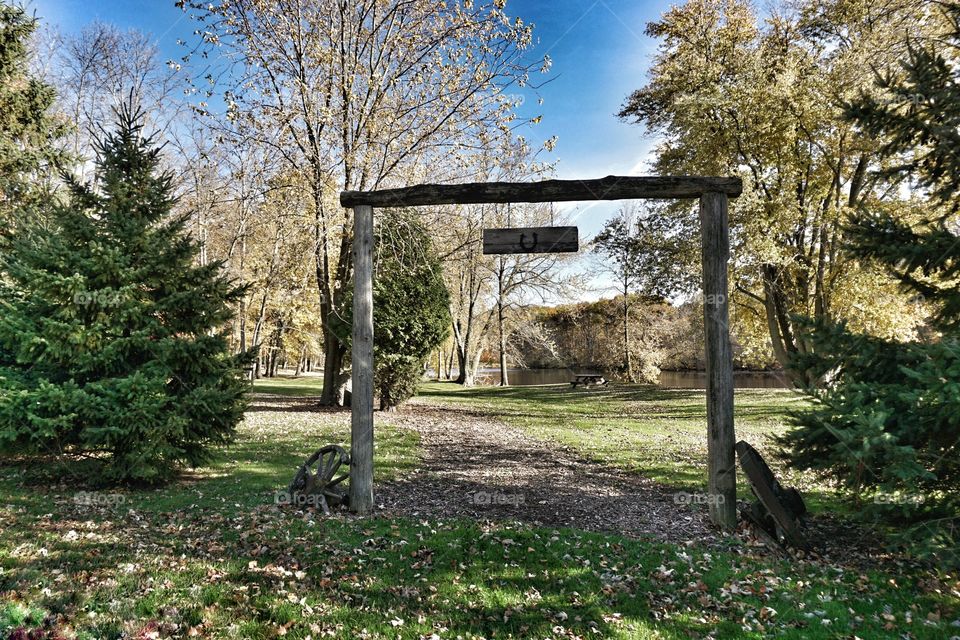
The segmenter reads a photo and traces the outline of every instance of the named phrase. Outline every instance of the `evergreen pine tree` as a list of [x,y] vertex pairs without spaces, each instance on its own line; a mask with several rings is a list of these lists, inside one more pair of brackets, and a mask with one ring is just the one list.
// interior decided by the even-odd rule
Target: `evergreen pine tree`
[[55,229],[42,231],[36,224],[13,237],[2,265],[8,279],[0,282],[0,450],[83,455],[97,460],[99,477],[109,481],[161,481],[180,464],[197,465],[206,459],[212,445],[228,441],[242,416],[246,386],[242,378],[242,358],[231,356],[220,329],[231,317],[231,305],[243,293],[221,274],[221,263],[197,266],[198,245],[186,233],[187,216],[173,214],[172,175],[161,171],[159,149],[142,130],[142,116],[128,108],[120,110],[116,132],[105,135],[97,150],[97,177],[94,186],[71,182],[69,203],[53,205]]
[[56,96],[52,88],[29,74],[28,43],[36,27],[36,20],[28,16],[23,7],[0,2],[0,234],[11,226],[16,213],[35,212],[35,206],[48,197],[45,177],[49,175],[46,169],[59,158],[59,153],[55,147],[55,140],[65,132],[65,125],[49,113]]
[[379,393],[381,410],[393,410],[415,394],[424,373],[425,362],[430,353],[445,340],[450,330],[449,294],[444,281],[442,264],[433,248],[428,232],[413,215],[405,215],[401,212],[392,212],[385,217],[378,238],[373,295],[374,301],[375,338],[374,342],[375,384]]
[[916,541],[923,541],[940,550],[953,549],[960,508],[960,262],[960,5],[943,7],[952,31],[938,43],[910,43],[908,59],[903,62],[901,73],[883,75],[878,82],[888,98],[864,98],[848,108],[849,116],[862,126],[864,135],[890,137],[883,151],[891,166],[884,177],[893,181],[908,179],[931,196],[910,224],[883,212],[860,211],[851,217],[845,247],[852,259],[875,260],[901,282],[904,289],[936,310],[925,339],[902,343],[851,333],[843,326],[822,324],[811,327],[815,356],[802,357],[799,366],[813,368],[828,383],[824,389],[811,391],[816,399],[815,410],[795,416],[795,426],[781,441],[795,466],[832,473],[859,498],[868,498],[865,510],[891,522],[915,524],[902,530]]

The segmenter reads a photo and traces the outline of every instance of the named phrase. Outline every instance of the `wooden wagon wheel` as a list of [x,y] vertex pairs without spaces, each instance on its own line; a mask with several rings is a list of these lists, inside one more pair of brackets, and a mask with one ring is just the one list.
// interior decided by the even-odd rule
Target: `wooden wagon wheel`
[[347,503],[347,493],[336,490],[338,486],[349,477],[349,471],[336,476],[337,472],[343,464],[349,465],[349,456],[343,448],[337,445],[327,445],[317,451],[301,465],[287,491],[293,496],[300,495],[317,500],[322,507],[325,514],[329,514],[329,507],[328,500],[334,504]]
[[761,527],[770,530],[768,518],[773,521],[773,533],[783,537],[786,542],[797,548],[808,550],[809,546],[798,526],[798,517],[805,513],[806,508],[799,493],[794,489],[784,490],[776,479],[769,467],[757,451],[747,442],[741,441],[736,444],[736,452],[742,467],[748,478],[753,492],[766,512],[762,513],[756,507],[743,513]]

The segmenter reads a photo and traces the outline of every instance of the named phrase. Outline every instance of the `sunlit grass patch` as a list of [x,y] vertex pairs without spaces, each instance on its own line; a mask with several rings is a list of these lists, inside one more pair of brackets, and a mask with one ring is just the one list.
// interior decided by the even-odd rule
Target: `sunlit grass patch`
[[297,377],[289,376],[280,376],[272,378],[262,378],[253,382],[253,389],[256,393],[281,395],[298,397],[311,396],[320,396],[323,388],[323,380],[322,376],[309,373]]
[[[707,431],[705,391],[690,389],[662,389],[647,385],[613,384],[606,388],[574,389],[567,385],[465,388],[449,383],[428,383],[423,385],[417,401],[483,412],[520,428],[537,438],[574,448],[590,459],[640,474],[669,486],[687,490],[702,490],[706,483]],[[839,507],[832,487],[809,474],[791,470],[776,456],[772,438],[786,431],[788,412],[803,408],[807,401],[802,395],[787,389],[737,389],[735,397],[735,426],[737,438],[746,440],[762,452],[783,481],[804,491],[813,507],[828,504],[835,509]],[[739,484],[741,497],[747,497],[750,489],[742,475]]]

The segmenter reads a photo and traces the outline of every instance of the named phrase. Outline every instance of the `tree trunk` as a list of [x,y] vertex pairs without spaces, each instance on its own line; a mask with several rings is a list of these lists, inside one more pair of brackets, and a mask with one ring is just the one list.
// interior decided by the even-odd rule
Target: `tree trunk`
[[789,310],[785,308],[786,301],[777,278],[777,268],[773,265],[764,265],[763,270],[764,296],[764,305],[768,331],[775,357],[794,384],[805,384],[808,380],[808,374],[791,367],[793,357],[797,352],[797,347],[794,342],[789,319]]
[[246,330],[247,298],[245,294],[240,302],[239,323],[239,348],[238,353],[242,353],[246,351],[247,347],[247,339]]
[[460,336],[456,342],[455,349],[458,367],[458,375],[455,382],[467,387],[474,386],[476,369],[472,362],[474,358],[479,359],[479,354],[474,354],[471,349],[470,334],[469,328],[465,336],[459,333],[459,327],[455,327],[455,335]]
[[624,363],[627,375],[627,378],[630,383],[636,382],[632,366],[632,359],[630,345],[629,314],[630,308],[628,295],[625,291],[624,296],[623,336],[624,340]]
[[[500,386],[509,386],[507,363],[506,345],[505,336],[501,325],[500,336],[499,357],[500,371],[501,375],[500,382]],[[502,316],[501,318],[501,322],[502,324]]]
[[457,359],[458,363],[458,375],[455,382],[459,384],[463,384],[464,369],[463,362],[463,345],[464,339],[460,327],[460,322],[453,313],[451,308],[453,345],[451,351],[451,369],[452,369],[454,355]]
[[[313,194],[315,211],[314,240],[314,252],[316,276],[320,295],[320,317],[323,334],[324,353],[323,372],[323,388],[320,399],[320,404],[330,406],[342,403],[342,395],[338,393],[345,350],[343,346],[330,329],[329,323],[336,306],[331,280],[332,273],[327,242],[329,233],[323,199],[321,174],[317,173],[314,177]],[[341,252],[339,265],[336,273],[337,281],[342,284],[347,281],[342,272],[349,262],[349,257]],[[344,233],[341,245],[345,243],[349,253],[349,241]],[[348,219],[344,224],[350,224]]]
[[500,257],[499,262],[498,285],[497,311],[499,338],[500,386],[509,386],[507,367],[506,342],[506,336],[504,322],[504,281],[503,283],[504,275],[503,258]]
[[[347,284],[353,276],[353,236],[345,233],[341,237],[338,263],[334,276],[334,284],[332,292],[332,309],[340,309],[343,302],[343,295],[347,288]],[[333,342],[329,350],[333,353],[332,364],[334,375],[329,387],[333,406],[344,406],[345,390],[346,384],[351,380],[352,372],[343,370],[343,362],[346,356],[346,348],[331,331]],[[345,222],[347,228],[354,223],[348,218]],[[324,379],[324,394],[328,389],[328,382]],[[350,184],[348,173],[346,184]],[[356,209],[352,213],[356,216]]]
[[[245,293],[239,302],[240,306],[239,320],[240,324],[240,353],[247,351],[247,323],[248,301],[248,297]],[[244,270],[246,247],[246,236],[244,235],[241,243],[240,266],[240,276],[242,280]],[[231,246],[231,253],[233,249]]]
[[255,325],[251,342],[251,347],[258,350],[256,365],[252,379],[256,379],[260,377],[261,352],[260,345],[260,336],[265,318],[265,314],[268,298],[268,292],[264,291],[261,301],[257,320]]
[[464,347],[459,347],[457,350],[457,357],[459,370],[456,383],[465,386],[473,386],[474,382],[473,372],[470,369],[469,355]]
[[306,344],[303,344],[297,362],[294,377],[298,377],[304,372],[306,364]]
[[341,375],[344,353],[343,344],[329,331],[325,329],[325,342],[323,380],[323,391],[321,397],[321,404],[330,405],[342,405],[342,400],[338,401],[338,391],[341,387]]

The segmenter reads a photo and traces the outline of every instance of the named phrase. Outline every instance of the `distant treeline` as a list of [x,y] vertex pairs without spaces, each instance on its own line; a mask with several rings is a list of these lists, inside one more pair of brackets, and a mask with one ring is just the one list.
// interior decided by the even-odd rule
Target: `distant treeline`
[[[622,295],[611,299],[547,307],[532,307],[524,310],[526,322],[517,323],[525,328],[516,332],[512,338],[511,351],[515,361],[524,366],[534,368],[564,367],[597,369],[616,375],[624,375],[624,300]],[[702,370],[704,366],[703,310],[699,304],[691,302],[675,305],[661,298],[630,296],[629,315],[629,346],[635,377],[645,381],[655,381],[661,370]],[[735,349],[735,365],[746,368],[767,368],[775,365],[772,361],[759,362],[743,360],[740,349]]]

